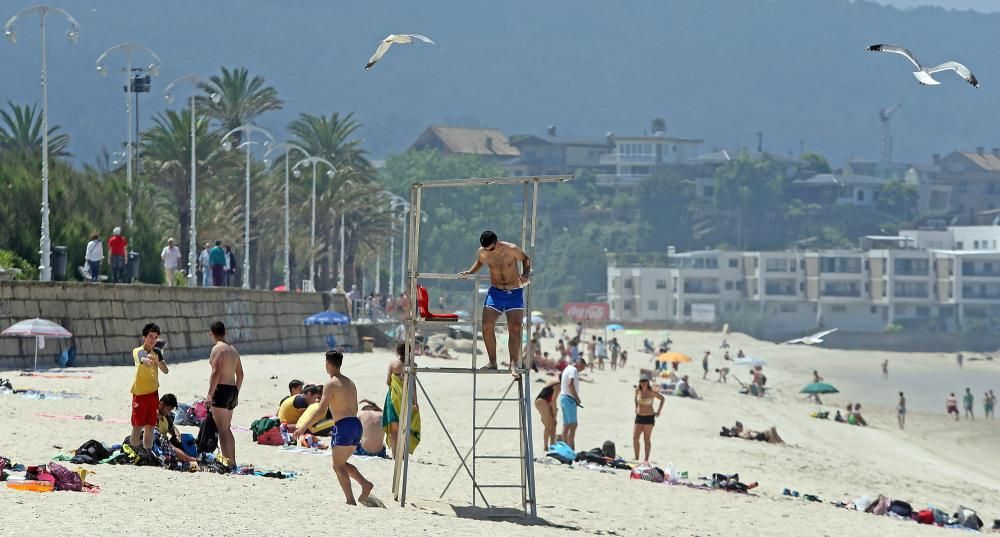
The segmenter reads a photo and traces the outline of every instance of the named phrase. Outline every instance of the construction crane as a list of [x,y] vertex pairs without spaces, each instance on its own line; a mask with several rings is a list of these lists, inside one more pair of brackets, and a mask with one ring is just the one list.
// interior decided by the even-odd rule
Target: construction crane
[[881,159],[884,164],[888,164],[892,162],[892,139],[890,131],[890,122],[892,115],[903,105],[897,104],[880,110],[879,115],[881,123]]

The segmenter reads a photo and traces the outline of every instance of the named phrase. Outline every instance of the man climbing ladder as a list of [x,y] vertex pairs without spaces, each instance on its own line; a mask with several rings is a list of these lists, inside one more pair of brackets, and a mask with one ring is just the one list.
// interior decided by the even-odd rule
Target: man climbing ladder
[[[529,284],[531,264],[530,259],[521,248],[512,243],[499,241],[497,235],[492,231],[484,231],[480,237],[480,246],[475,262],[469,270],[459,273],[460,277],[476,273],[484,264],[490,269],[490,285],[483,309],[483,338],[486,348],[489,362],[483,369],[497,370],[495,325],[497,320],[502,314],[506,316],[509,335],[508,347],[510,358],[510,367],[515,377],[522,340],[522,324],[525,312],[523,286]],[[518,273],[518,261],[522,270]]]

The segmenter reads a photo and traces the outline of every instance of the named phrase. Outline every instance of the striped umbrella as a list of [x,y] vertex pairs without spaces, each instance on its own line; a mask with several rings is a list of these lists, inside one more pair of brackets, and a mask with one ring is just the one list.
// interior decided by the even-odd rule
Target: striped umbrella
[[72,334],[67,330],[54,322],[39,318],[35,318],[18,322],[1,332],[2,336],[35,337],[34,369],[37,369],[38,348],[44,348],[44,337],[67,338],[72,337]]

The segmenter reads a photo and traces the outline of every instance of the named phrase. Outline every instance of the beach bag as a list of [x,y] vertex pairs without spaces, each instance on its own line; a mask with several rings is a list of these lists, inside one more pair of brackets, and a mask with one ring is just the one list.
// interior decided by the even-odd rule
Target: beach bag
[[75,455],[83,455],[89,457],[94,460],[99,461],[111,456],[111,451],[99,441],[92,439],[84,443],[75,451]]
[[270,429],[279,427],[281,422],[278,418],[267,417],[263,417],[256,420],[251,423],[250,428],[254,441],[259,441],[259,436],[270,430]]
[[548,452],[549,456],[558,455],[558,459],[571,462],[575,460],[576,454],[574,450],[567,444],[563,441],[558,441],[551,446],[550,447]]
[[83,485],[81,475],[55,463],[50,463],[48,466],[48,471],[54,478],[54,482],[56,490],[65,491],[82,491]]
[[974,510],[960,506],[958,512],[955,516],[963,526],[977,531],[982,528],[983,522]]
[[890,504],[888,511],[893,513],[901,517],[909,518],[913,512],[912,507],[909,503],[899,500],[893,500]]
[[183,452],[192,457],[198,457],[198,452],[196,440],[194,436],[190,434],[186,433],[182,433],[181,438],[181,448]]
[[218,429],[210,413],[203,422],[199,430],[196,442],[197,446],[198,453],[212,453],[218,448]]
[[931,509],[925,509],[917,512],[916,517],[917,522],[923,524],[934,524],[934,515]]
[[642,480],[657,483],[662,483],[665,479],[665,475],[662,470],[643,464],[631,470],[630,479]]
[[284,438],[279,427],[272,427],[263,433],[257,436],[257,443],[261,445],[280,446],[285,444]]
[[614,442],[609,440],[602,443],[601,451],[604,457],[612,459],[616,459],[616,448]]
[[200,422],[204,421],[209,413],[207,403],[203,400],[198,400],[191,408],[193,411],[194,415],[198,420]]

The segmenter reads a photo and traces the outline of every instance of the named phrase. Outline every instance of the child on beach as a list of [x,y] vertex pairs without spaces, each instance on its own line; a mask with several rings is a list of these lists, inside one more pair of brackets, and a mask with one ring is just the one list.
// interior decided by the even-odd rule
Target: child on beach
[[153,446],[153,431],[157,424],[159,416],[158,373],[168,374],[169,370],[164,361],[162,351],[155,347],[161,331],[156,323],[148,323],[142,329],[143,341],[142,345],[134,349],[132,353],[136,369],[134,382],[130,390],[132,394],[132,407],[131,420],[132,430],[129,443],[134,449],[141,445],[148,452]]
[[954,419],[957,421],[960,417],[957,400],[954,393],[951,393],[948,398],[946,402],[946,409],[948,415],[954,414]]

